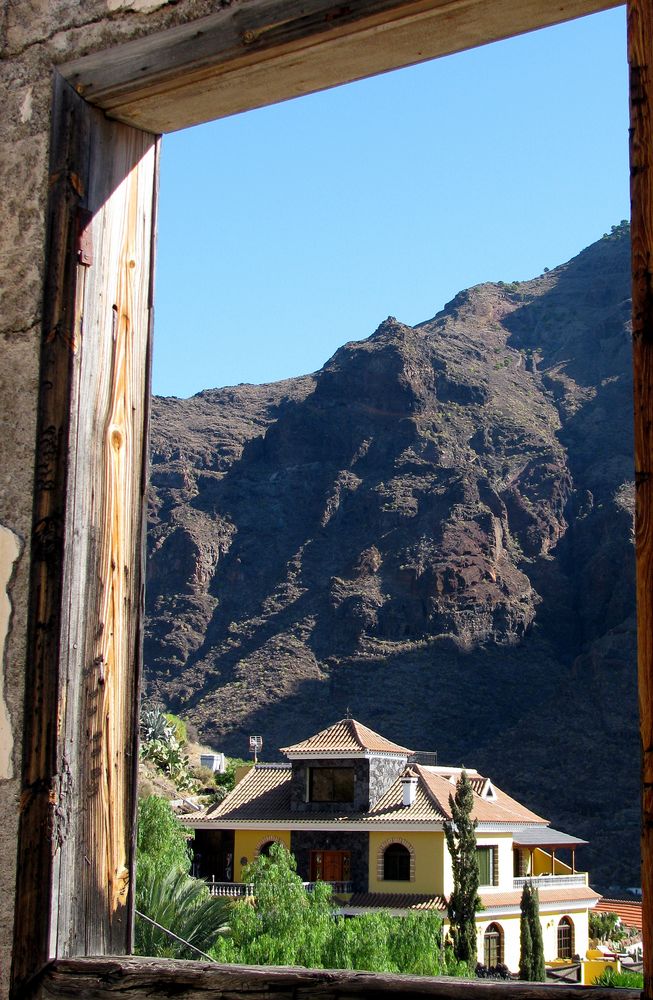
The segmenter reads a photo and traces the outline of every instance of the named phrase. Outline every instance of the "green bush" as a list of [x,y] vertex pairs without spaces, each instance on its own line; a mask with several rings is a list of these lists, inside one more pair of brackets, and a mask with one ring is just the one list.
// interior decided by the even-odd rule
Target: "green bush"
[[211,953],[220,961],[243,964],[295,965],[313,968],[336,968],[421,975],[468,975],[467,965],[455,962],[450,949],[442,950],[442,918],[437,913],[412,913],[401,919],[382,912],[346,918],[334,914],[330,884],[318,882],[311,892],[307,892],[297,872],[294,858],[281,844],[273,844],[268,857],[261,856],[244,870],[243,880],[253,883],[254,899],[235,903],[230,919],[231,935],[218,938]]
[[166,719],[173,729],[175,737],[181,746],[185,746],[188,742],[187,723],[179,717],[171,713],[164,713]]
[[612,987],[627,988],[641,990],[643,989],[643,974],[635,972],[615,972],[612,968],[608,968],[598,977],[594,981],[594,985]]

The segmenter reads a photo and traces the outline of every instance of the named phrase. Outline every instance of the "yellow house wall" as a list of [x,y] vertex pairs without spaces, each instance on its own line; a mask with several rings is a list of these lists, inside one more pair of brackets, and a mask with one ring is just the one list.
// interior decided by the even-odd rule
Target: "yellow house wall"
[[543,938],[545,961],[551,961],[557,958],[557,927],[561,918],[566,916],[573,922],[574,933],[573,953],[584,959],[589,945],[588,916],[588,910],[561,910],[555,913],[547,913],[541,914],[541,920],[543,927]]
[[[551,854],[539,848],[533,852],[533,875],[551,874]],[[559,875],[570,874],[572,870],[570,866],[566,864],[556,857],[554,868],[554,873]]]
[[491,917],[482,912],[477,917],[477,949],[478,961],[483,963],[484,957],[484,934],[491,923],[496,923],[502,928],[504,937],[504,962],[511,971],[517,971],[519,966],[520,937],[519,916],[499,917]]
[[[395,893],[420,892],[440,895],[444,894],[443,872],[445,851],[443,832],[403,832],[391,833],[380,831],[372,831],[369,835],[369,892],[391,892]],[[381,845],[395,840],[411,846],[414,851],[415,863],[414,867],[415,877],[412,882],[387,882],[377,877],[377,858]]]
[[[557,959],[557,929],[560,919],[566,915],[572,920],[574,927],[574,953],[584,958],[588,947],[588,911],[561,911],[554,913],[540,913],[540,920],[542,931],[544,955],[546,963]],[[478,961],[483,963],[484,951],[483,943],[485,932],[491,923],[496,923],[502,928],[504,935],[504,962],[512,972],[517,972],[519,965],[520,941],[520,919],[518,914],[513,916],[497,916],[493,917],[485,912],[477,914],[477,939]]]
[[290,831],[280,831],[270,830],[266,831],[236,830],[234,841],[234,881],[239,882],[243,881],[242,873],[245,865],[255,860],[262,845],[268,841],[273,840],[283,843],[288,850],[290,850]]
[[[483,835],[477,832],[477,847],[492,846],[498,848],[499,883],[495,888],[499,891],[512,891],[513,885],[513,868],[512,833]],[[480,890],[485,891],[493,887],[482,886]]]
[[607,969],[611,969],[615,973],[621,972],[621,964],[619,959],[604,959],[593,958],[582,963],[582,983],[586,986],[594,984],[596,978],[602,975]]

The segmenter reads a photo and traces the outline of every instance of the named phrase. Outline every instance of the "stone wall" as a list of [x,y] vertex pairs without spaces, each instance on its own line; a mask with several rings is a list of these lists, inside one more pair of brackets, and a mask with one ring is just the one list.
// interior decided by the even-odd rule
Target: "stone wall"
[[310,881],[310,851],[351,851],[351,877],[354,892],[366,892],[368,887],[369,851],[368,847],[369,837],[368,832],[344,831],[301,831],[292,831],[291,838],[291,851],[297,862],[297,870],[304,881]]
[[389,757],[379,756],[370,758],[369,781],[369,791],[370,805],[374,805],[382,796],[406,767],[408,757]]
[[[340,760],[326,759],[322,761],[296,761],[292,762],[291,809],[299,813],[340,813],[363,812],[369,809],[370,800],[369,791],[370,773],[369,760],[360,758],[344,758]],[[309,769],[320,766],[339,768],[354,768],[354,802],[305,802]]]
[[212,13],[220,5],[210,0],[31,0],[17,4],[4,0],[0,8],[0,86],[4,95],[0,112],[0,184],[4,195],[0,207],[0,331],[3,349],[0,370],[0,814],[2,818],[0,841],[0,995],[7,995],[13,928],[16,852],[22,752],[21,737],[24,707],[29,565],[39,364],[44,280],[51,102],[53,69],[63,62]]

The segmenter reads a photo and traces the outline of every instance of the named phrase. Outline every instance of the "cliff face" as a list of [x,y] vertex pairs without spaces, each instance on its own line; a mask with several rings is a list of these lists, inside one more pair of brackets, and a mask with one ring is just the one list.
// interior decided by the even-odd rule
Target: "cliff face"
[[389,317],[368,340],[347,344],[316,374],[271,385],[208,390],[189,400],[154,399],[146,663],[148,691],[198,723],[204,739],[234,754],[244,755],[248,733],[263,733],[267,754],[331,723],[347,711],[405,746],[439,750],[442,762],[476,765],[561,828],[592,841],[579,860],[601,885],[638,885],[638,755],[635,670],[633,514],[628,232],[621,227],[567,264],[527,283],[481,285],[461,293],[432,319],[412,329]]

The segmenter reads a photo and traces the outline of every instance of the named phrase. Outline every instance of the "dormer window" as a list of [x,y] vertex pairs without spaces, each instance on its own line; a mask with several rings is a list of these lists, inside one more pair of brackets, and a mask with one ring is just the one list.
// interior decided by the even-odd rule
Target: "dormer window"
[[321,802],[354,803],[354,767],[324,767],[309,767],[308,776],[308,790],[307,802]]

